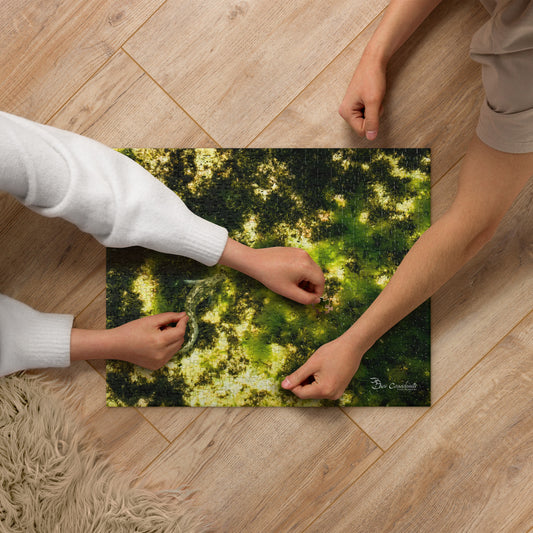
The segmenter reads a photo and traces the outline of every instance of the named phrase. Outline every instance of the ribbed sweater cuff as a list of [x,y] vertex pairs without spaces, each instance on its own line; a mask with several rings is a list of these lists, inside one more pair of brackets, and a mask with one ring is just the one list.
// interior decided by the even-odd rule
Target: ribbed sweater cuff
[[208,266],[215,265],[219,260],[225,248],[228,237],[228,233],[226,229],[191,213],[188,221],[189,225],[187,234],[182,244],[183,248],[180,253],[185,256],[189,257],[202,263]]
[[24,361],[21,362],[25,368],[66,367],[70,365],[70,341],[74,315],[42,313],[38,317],[32,318],[25,326],[25,335],[29,340],[26,351],[23,355]]

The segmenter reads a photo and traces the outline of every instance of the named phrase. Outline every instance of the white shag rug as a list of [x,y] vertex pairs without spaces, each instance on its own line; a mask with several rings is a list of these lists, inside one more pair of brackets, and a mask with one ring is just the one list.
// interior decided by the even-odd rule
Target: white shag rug
[[38,374],[33,375],[21,372],[0,378],[0,532],[19,533],[112,533],[116,532],[163,533],[202,532],[210,531],[209,527],[186,499],[187,494],[181,491],[165,491],[155,493],[139,486],[132,486],[138,479],[134,475],[116,471],[105,455],[94,434],[79,422],[75,414],[76,396],[70,387],[60,386]]

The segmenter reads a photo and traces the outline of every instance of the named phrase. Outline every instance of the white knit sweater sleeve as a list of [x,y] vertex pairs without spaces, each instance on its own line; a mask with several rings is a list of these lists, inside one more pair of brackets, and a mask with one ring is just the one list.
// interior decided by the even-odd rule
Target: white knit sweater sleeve
[[70,365],[70,339],[73,320],[73,316],[64,314],[41,313],[18,301],[0,294],[0,377],[16,371],[31,368],[56,367],[65,367]]
[[[30,209],[49,217],[61,217],[75,224],[82,230],[92,234],[102,245],[114,247],[141,246],[163,252],[186,256],[208,265],[217,263],[225,247],[228,235],[226,229],[207,221],[192,213],[178,196],[143,168],[125,156],[89,138],[38,123],[0,111],[0,189],[9,192]],[[73,319],[72,315],[55,315],[40,313],[6,296],[0,296],[0,375],[26,368],[54,366],[68,366],[70,362],[70,333]]]
[[224,249],[227,239],[227,230],[195,215],[187,208],[180,198],[142,167],[127,157],[94,140],[67,131],[36,123],[20,117],[0,112],[0,188],[13,194],[30,209],[48,217],[61,217],[77,225],[81,230],[93,234],[97,240],[106,246],[114,247],[141,246],[162,252],[186,256],[208,265],[216,264]]

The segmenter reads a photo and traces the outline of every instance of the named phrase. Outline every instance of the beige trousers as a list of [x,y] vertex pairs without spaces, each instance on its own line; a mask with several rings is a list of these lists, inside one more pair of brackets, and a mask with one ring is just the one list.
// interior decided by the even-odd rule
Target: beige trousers
[[491,15],[491,19],[480,28],[473,36],[470,48],[470,58],[482,64],[482,76],[486,97],[482,106],[476,131],[480,139],[491,147],[501,151],[515,153],[533,152],[533,0],[481,0]]

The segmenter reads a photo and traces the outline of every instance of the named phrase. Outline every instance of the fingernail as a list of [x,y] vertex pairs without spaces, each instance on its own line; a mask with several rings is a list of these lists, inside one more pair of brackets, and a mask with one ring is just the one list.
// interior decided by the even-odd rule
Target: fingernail
[[367,131],[366,134],[367,139],[370,140],[374,140],[377,136],[377,131]]
[[289,378],[285,378],[281,384],[281,385],[283,388],[287,388],[290,387],[290,382]]

